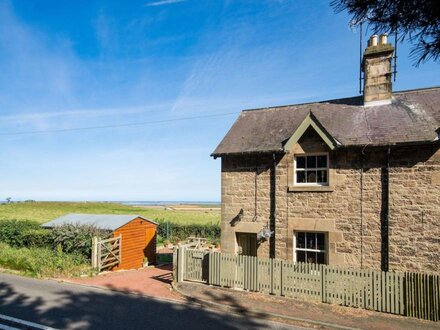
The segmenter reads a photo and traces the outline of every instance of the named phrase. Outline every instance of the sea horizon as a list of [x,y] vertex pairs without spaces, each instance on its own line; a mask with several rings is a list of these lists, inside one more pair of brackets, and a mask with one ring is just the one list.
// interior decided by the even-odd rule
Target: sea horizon
[[[182,205],[195,204],[204,205],[217,204],[221,204],[221,201],[198,201],[194,200],[194,201],[189,200],[185,201],[177,200],[168,200],[146,201],[129,201],[103,200],[99,201],[77,200],[34,200],[28,199],[30,200],[11,200],[11,203],[15,203],[20,202],[20,203],[27,202],[59,202],[82,203],[86,202],[95,203],[119,203],[119,204],[135,206],[137,205],[144,206],[167,205],[174,204]],[[7,203],[7,201],[3,199],[0,203]]]

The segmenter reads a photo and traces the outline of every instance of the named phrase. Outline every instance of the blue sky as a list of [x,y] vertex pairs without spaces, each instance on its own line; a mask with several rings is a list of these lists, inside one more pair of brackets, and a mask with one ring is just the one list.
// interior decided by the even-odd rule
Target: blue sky
[[[303,102],[358,95],[358,34],[348,28],[346,14],[335,14],[326,1],[252,0],[245,1],[219,0],[69,1],[0,1],[0,134],[0,198],[50,200],[220,200],[220,160],[213,160],[210,155],[242,109]],[[408,57],[409,46],[403,43],[399,48],[398,78],[393,90],[399,90],[440,85],[439,65],[430,61],[416,69]],[[157,121],[232,112],[226,116],[106,129],[23,135],[4,135],[10,133]]]

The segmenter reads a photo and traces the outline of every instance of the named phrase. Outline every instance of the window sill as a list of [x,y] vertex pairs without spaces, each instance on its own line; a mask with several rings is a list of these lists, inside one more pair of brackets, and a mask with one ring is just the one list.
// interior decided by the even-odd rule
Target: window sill
[[290,192],[333,192],[334,190],[334,186],[299,186],[289,185],[288,190]]

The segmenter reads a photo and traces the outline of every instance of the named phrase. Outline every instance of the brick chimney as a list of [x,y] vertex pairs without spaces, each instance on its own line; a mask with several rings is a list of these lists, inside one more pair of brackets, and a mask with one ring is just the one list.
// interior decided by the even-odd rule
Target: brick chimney
[[378,35],[373,35],[368,41],[368,45],[364,53],[363,58],[364,84],[364,105],[367,106],[387,104],[391,102],[392,94],[392,67],[391,63],[394,50],[393,46],[387,42],[387,35],[382,33],[378,39]]

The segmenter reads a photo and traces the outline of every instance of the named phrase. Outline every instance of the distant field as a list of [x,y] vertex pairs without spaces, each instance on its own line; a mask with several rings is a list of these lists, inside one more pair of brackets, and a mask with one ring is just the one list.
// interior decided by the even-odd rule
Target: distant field
[[172,209],[166,209],[162,207],[151,207],[145,206],[139,207],[131,206],[115,203],[108,203],[86,202],[81,203],[73,202],[20,202],[22,203],[0,204],[0,221],[5,219],[34,220],[43,223],[65,214],[70,213],[111,214],[138,214],[155,221],[167,221],[176,223],[195,224],[219,224],[220,220],[220,213],[219,209],[210,210],[208,206],[204,205],[199,207],[192,206],[191,210],[180,209],[176,210]]

